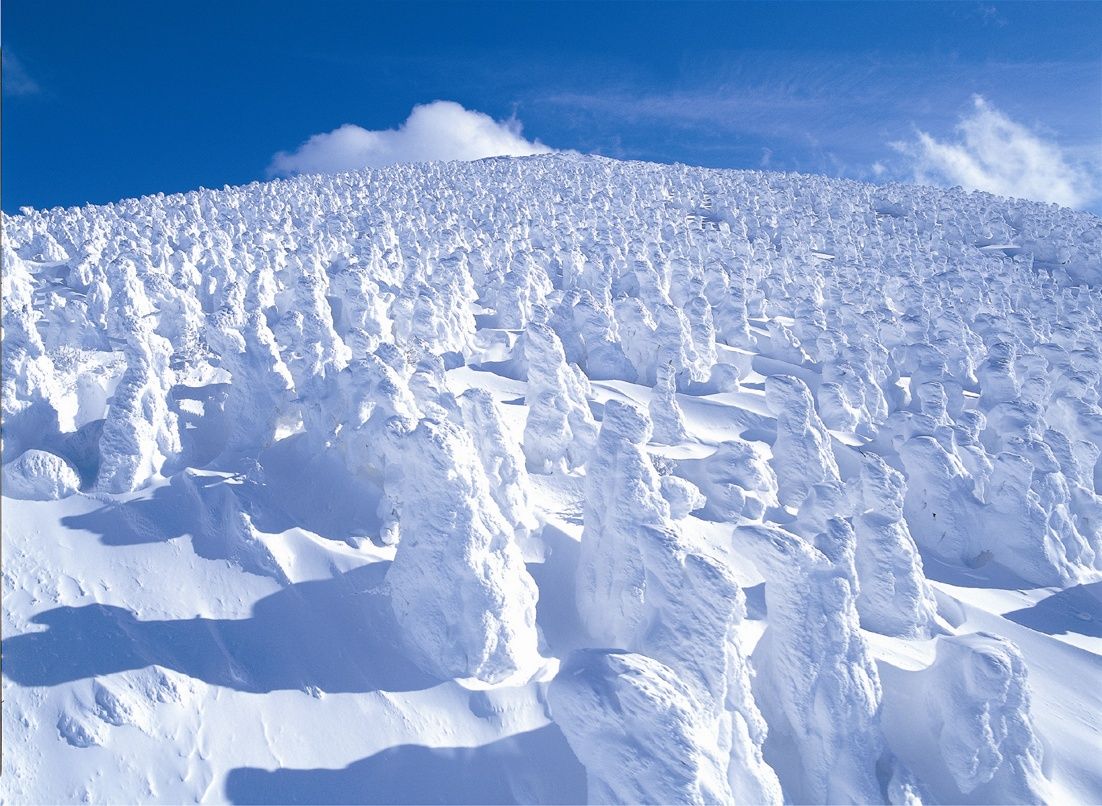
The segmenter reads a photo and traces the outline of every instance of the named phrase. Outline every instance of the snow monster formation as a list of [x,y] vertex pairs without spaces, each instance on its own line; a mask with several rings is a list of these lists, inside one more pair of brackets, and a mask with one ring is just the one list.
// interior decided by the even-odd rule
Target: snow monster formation
[[[737,802],[779,802],[778,780],[760,756],[766,728],[750,693],[751,672],[739,644],[737,629],[745,611],[743,593],[720,562],[691,548],[670,516],[669,504],[662,496],[658,477],[643,448],[650,434],[650,421],[640,408],[610,400],[605,406],[601,430],[587,469],[585,522],[576,585],[578,610],[590,636],[599,645],[641,654],[667,665],[689,689],[701,724],[711,726],[711,752],[720,754],[729,781],[724,791]],[[583,754],[582,759],[598,776],[612,773],[597,765],[602,763]],[[586,712],[581,710],[575,718],[584,720]],[[576,726],[579,731],[600,730]]]
[[1034,727],[1027,670],[1019,649],[1011,641],[984,632],[957,636],[940,636],[936,642],[936,658],[930,667],[907,675],[914,678],[904,698],[899,692],[885,700],[884,723],[891,732],[899,752],[938,802],[969,803],[1031,803],[1052,802],[1053,794],[1043,771],[1044,749]]
[[774,527],[750,526],[738,528],[735,538],[766,575],[767,628],[752,656],[758,671],[753,689],[770,729],[764,757],[776,768],[786,786],[785,798],[798,802],[835,803],[866,803],[896,801],[914,789],[907,774],[890,755],[879,725],[881,690],[878,672],[858,625],[853,530],[845,520],[833,519],[811,545],[790,532]]
[[[405,640],[422,666],[442,678],[471,677],[495,683],[519,671],[531,671],[539,663],[535,625],[536,586],[525,568],[512,526],[505,520],[493,498],[470,437],[456,425],[424,419],[411,431],[395,436],[406,462],[397,472],[401,540],[386,578],[394,613]],[[390,427],[400,429],[404,425],[395,418]]]
[[1097,215],[981,193],[548,154],[526,158],[405,165],[3,216],[1,246],[4,752],[0,800],[13,803],[256,800],[568,801],[634,803],[1102,802],[1097,763],[1082,748],[1102,743],[1097,692],[1097,586],[1102,580],[1102,225]]
[[777,437],[773,447],[773,466],[779,482],[779,496],[782,504],[798,506],[808,494],[812,485],[825,481],[840,481],[840,476],[830,440],[830,436],[815,409],[814,401],[805,383],[793,376],[770,376],[766,381],[766,402],[777,421]]
[[528,367],[528,398],[529,411],[524,434],[524,450],[530,469],[542,473],[550,473],[555,467],[576,468],[585,463],[596,435],[596,427],[586,399],[585,380],[575,366],[567,364],[561,341],[547,325],[532,322],[526,330],[525,351]]
[[169,344],[164,338],[151,331],[147,320],[133,320],[128,323],[130,330],[127,339],[127,368],[116,387],[100,438],[101,462],[96,484],[98,489],[112,493],[130,492],[142,486],[162,470],[165,462],[179,453],[181,445],[175,414],[168,408],[168,390],[173,384],[174,374],[169,365]]
[[864,456],[859,479],[859,507],[852,520],[855,533],[855,567],[859,584],[857,607],[863,627],[887,635],[926,636],[934,626],[936,617],[936,601],[924,574],[920,556],[903,515],[905,487],[903,476],[874,454]]
[[521,453],[508,430],[497,405],[489,393],[481,389],[468,389],[458,399],[463,425],[472,437],[484,470],[492,497],[507,522],[512,525],[518,540],[523,543],[538,525],[533,511],[529,478]]
[[567,659],[549,689],[550,707],[576,754],[586,763],[589,802],[596,804],[634,804],[649,803],[706,804],[730,802],[731,796],[724,774],[725,760],[699,739],[709,728],[690,690],[673,670],[645,655],[605,650],[578,650]]

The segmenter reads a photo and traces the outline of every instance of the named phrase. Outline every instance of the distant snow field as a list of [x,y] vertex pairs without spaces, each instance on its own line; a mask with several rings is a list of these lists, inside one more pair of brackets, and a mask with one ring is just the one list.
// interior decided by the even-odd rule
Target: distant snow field
[[1099,803],[1102,790],[1102,219],[1064,208],[961,191],[555,155],[396,167],[3,217],[3,803]]

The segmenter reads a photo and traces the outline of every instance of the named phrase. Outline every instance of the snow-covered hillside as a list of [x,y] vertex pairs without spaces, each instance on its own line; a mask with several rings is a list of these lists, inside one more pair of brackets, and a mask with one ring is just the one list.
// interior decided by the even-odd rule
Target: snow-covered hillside
[[3,218],[3,802],[111,802],[578,803],[1100,802],[1102,783],[1102,220],[1085,213],[975,193],[555,155],[388,168]]

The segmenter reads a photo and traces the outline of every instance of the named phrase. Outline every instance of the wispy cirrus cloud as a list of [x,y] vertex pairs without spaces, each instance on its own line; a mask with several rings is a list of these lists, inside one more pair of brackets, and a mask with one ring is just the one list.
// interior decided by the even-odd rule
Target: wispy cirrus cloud
[[[596,132],[615,130],[627,156],[651,159],[669,152],[684,160],[725,167],[756,167],[813,172],[871,181],[901,180],[961,184],[1084,206],[1094,197],[1091,169],[1102,149],[1102,129],[1096,119],[1082,113],[1083,91],[1099,84],[1096,63],[1073,58],[1065,61],[965,59],[951,53],[933,62],[927,55],[867,53],[842,61],[817,55],[761,51],[696,57],[677,77],[655,86],[625,71],[605,80],[525,99],[526,109],[553,109],[579,129]],[[963,131],[951,134],[961,122],[959,107],[975,94],[985,98],[988,107],[969,128],[970,142]],[[1034,131],[1014,121],[1021,118],[1044,120],[1048,129]],[[887,145],[902,142],[914,147],[901,154]],[[927,141],[919,141],[915,127],[926,133]],[[992,153],[990,165],[978,155]]]
[[524,156],[552,152],[550,148],[537,141],[529,141],[523,137],[521,123],[515,117],[500,121],[451,101],[436,101],[414,108],[405,122],[395,129],[370,131],[354,124],[346,124],[332,131],[314,135],[292,152],[279,152],[274,156],[268,169],[269,175],[282,176],[306,173],[331,173],[392,164],[441,160],[471,160],[495,156]]

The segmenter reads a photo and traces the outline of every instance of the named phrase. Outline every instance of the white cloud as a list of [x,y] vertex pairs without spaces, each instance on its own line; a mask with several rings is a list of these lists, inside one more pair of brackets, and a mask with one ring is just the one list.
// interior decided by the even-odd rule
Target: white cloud
[[313,135],[293,152],[279,152],[273,158],[268,170],[270,175],[288,175],[304,173],[331,173],[392,164],[441,160],[472,160],[495,156],[525,156],[553,151],[538,141],[530,141],[523,138],[521,123],[514,118],[500,122],[483,113],[466,109],[458,103],[439,100],[414,107],[406,121],[396,129],[373,131],[351,124],[346,124],[330,132]]
[[1097,196],[1096,170],[1085,164],[1077,163],[1056,143],[1010,119],[980,96],[974,96],[972,112],[964,116],[956,127],[959,137],[956,142],[940,141],[920,130],[916,142],[892,144],[895,149],[910,159],[915,180],[920,183],[951,184],[1001,195],[1052,202],[1071,207],[1082,207]]

